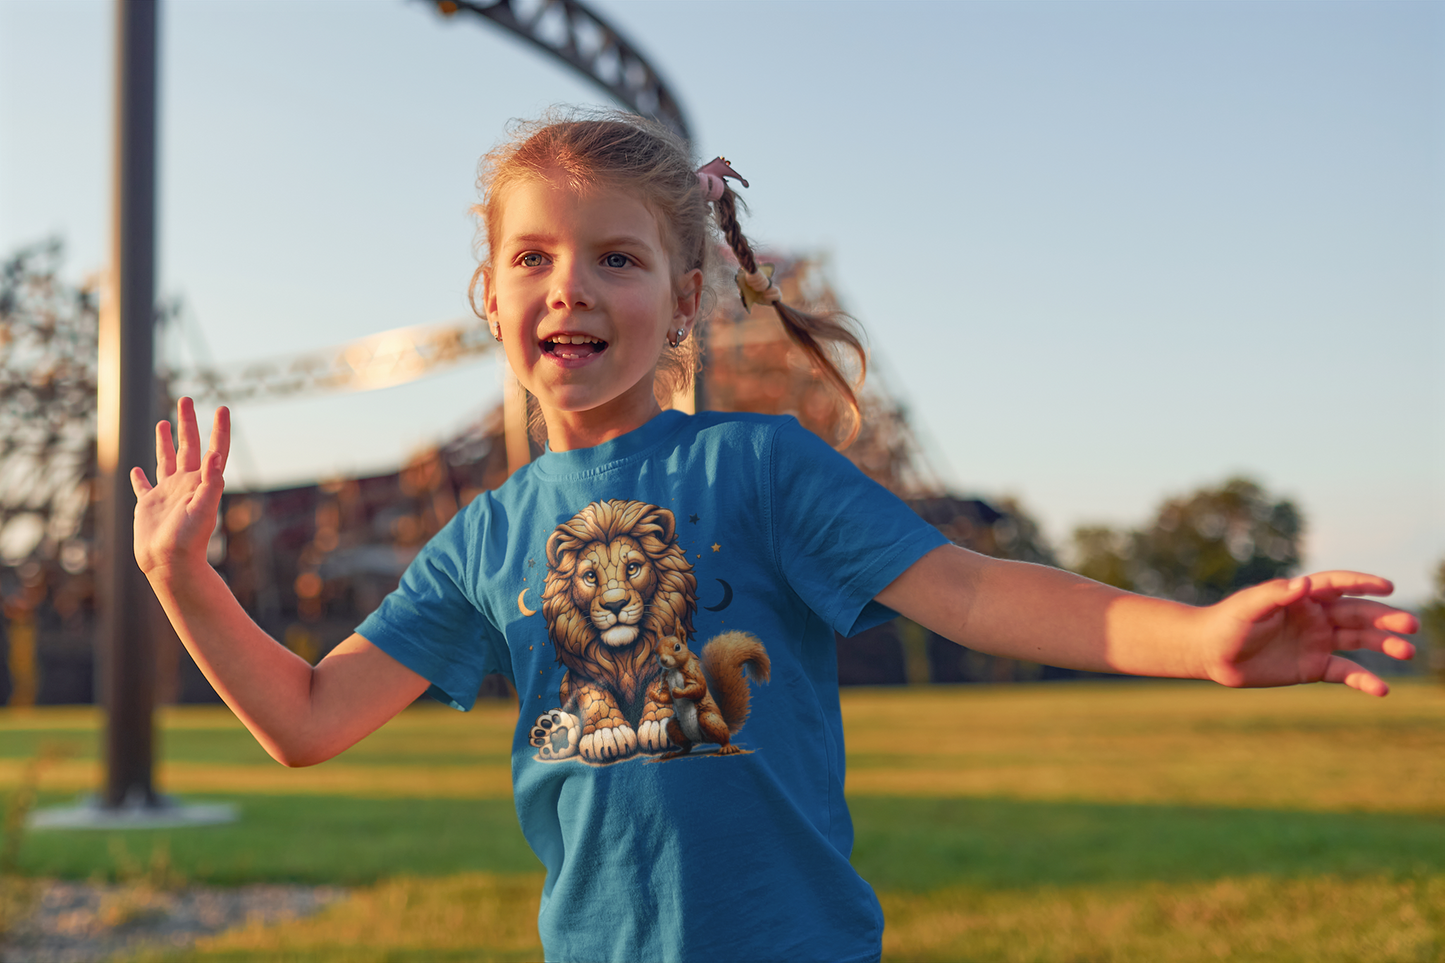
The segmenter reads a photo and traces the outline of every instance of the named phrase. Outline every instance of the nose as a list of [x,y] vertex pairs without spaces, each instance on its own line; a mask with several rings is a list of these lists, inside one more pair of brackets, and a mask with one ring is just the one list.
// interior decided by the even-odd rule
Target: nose
[[558,259],[552,276],[553,280],[552,289],[549,295],[549,304],[555,310],[589,309],[595,305],[589,275],[581,261],[575,258]]

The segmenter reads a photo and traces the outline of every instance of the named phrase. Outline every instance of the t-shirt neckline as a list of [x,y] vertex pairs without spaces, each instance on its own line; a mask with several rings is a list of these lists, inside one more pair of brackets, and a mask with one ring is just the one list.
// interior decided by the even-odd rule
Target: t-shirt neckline
[[558,452],[548,449],[532,463],[537,472],[551,476],[567,475],[588,472],[643,454],[670,436],[689,416],[683,412],[668,408],[637,429],[596,446]]

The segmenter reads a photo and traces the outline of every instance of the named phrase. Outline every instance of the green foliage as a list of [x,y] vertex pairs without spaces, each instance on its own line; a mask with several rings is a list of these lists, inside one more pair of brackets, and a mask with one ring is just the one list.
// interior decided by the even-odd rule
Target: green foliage
[[1072,534],[1076,572],[1111,585],[1195,604],[1210,604],[1241,588],[1294,573],[1299,565],[1304,522],[1299,510],[1287,499],[1276,499],[1250,479],[1235,477],[1214,488],[1202,488],[1187,496],[1164,501],[1147,527],[1133,531],[1122,531],[1103,526],[1082,526]]

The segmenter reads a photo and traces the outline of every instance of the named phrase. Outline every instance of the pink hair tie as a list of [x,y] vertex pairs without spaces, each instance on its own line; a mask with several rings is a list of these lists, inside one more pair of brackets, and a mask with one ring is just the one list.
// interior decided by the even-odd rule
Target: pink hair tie
[[726,185],[724,178],[731,177],[739,181],[745,188],[749,186],[748,182],[733,170],[725,158],[718,157],[699,168],[697,172],[698,184],[706,200],[711,203],[722,198]]
[[722,179],[712,175],[699,172],[697,176],[698,182],[706,200],[710,203],[718,201],[722,196],[725,189],[725,185]]

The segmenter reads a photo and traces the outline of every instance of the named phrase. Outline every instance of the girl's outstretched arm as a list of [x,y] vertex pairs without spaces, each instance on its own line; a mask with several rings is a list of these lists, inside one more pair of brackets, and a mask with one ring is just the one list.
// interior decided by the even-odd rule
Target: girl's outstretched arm
[[168,421],[157,425],[157,481],[153,487],[139,467],[132,470],[131,479],[137,498],[134,541],[136,558],[181,639],[213,687],[274,758],[289,766],[311,765],[336,755],[384,723],[425,691],[428,682],[355,634],[314,667],[266,635],[247,615],[205,556],[224,488],[223,473],[229,449],[229,412],[223,407],[216,412],[209,449],[202,453],[193,403],[185,397],[178,404],[179,447],[174,446]]
[[1227,686],[1275,686],[1318,681],[1337,682],[1380,697],[1389,691],[1383,679],[1333,652],[1366,648],[1399,659],[1412,659],[1415,647],[1395,634],[1417,631],[1415,616],[1379,602],[1350,596],[1390,594],[1392,583],[1376,576],[1338,571],[1267,582],[1241,591],[1212,606],[1199,607],[1133,594],[1054,568],[989,558],[952,545],[928,553],[879,594],[877,600],[941,635],[979,651],[1070,668],[1154,676],[1211,679]]

